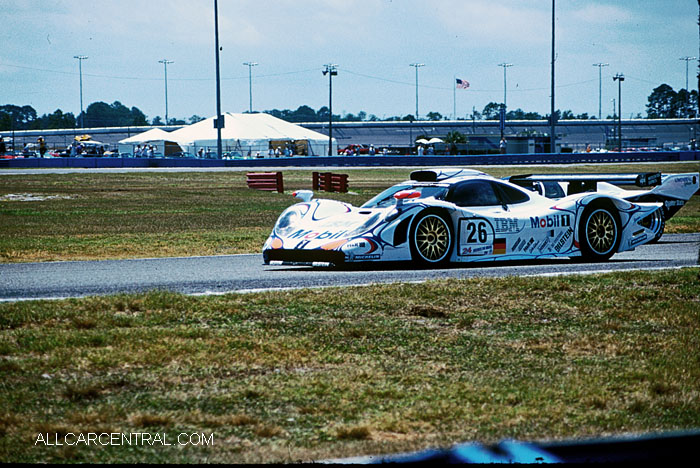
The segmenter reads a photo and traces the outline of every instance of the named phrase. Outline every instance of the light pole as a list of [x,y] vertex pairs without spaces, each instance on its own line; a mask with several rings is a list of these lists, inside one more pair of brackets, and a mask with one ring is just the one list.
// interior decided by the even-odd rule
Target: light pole
[[333,118],[332,109],[332,77],[337,75],[337,64],[326,64],[324,69],[322,73],[329,76],[329,139],[328,156],[332,156],[332,116]]
[[258,63],[254,62],[244,62],[243,65],[249,67],[249,113],[252,113],[252,80],[252,67],[258,65]]
[[88,56],[81,55],[77,55],[73,57],[79,60],[79,65],[80,87],[80,105],[81,109],[80,120],[80,128],[84,128],[83,102],[83,96],[82,73],[82,61],[88,59]]
[[551,93],[550,116],[550,153],[555,153],[556,145],[556,129],[555,127],[557,119],[555,115],[555,62],[556,58],[555,51],[555,0],[552,0],[551,31]]
[[624,75],[617,73],[613,78],[614,81],[618,81],[618,141],[619,151],[622,152],[622,141],[621,118],[621,83],[625,80]]
[[[688,62],[692,60],[696,60],[696,57],[692,57],[686,56],[687,57],[682,57],[678,60],[684,60],[686,63],[686,71],[685,88],[688,93],[687,96],[686,104],[689,104],[690,95],[688,87],[689,86],[688,77]],[[693,112],[689,109],[689,105],[688,108],[683,112],[688,112],[690,115]]]
[[507,104],[507,85],[506,72],[507,68],[512,67],[513,64],[504,62],[497,65],[503,67],[504,97],[503,103],[500,110],[500,129],[501,143],[503,142],[504,136],[505,124],[505,120]]
[[506,71],[508,67],[512,67],[513,65],[514,64],[504,62],[497,65],[503,67],[503,72],[504,92],[504,96],[503,103],[505,109],[507,106],[507,88]]
[[682,57],[678,59],[686,62],[686,69],[685,88],[687,92],[688,90],[689,83],[688,80],[688,62],[692,60],[696,60],[696,57],[692,57],[686,56],[687,57]]
[[222,148],[222,129],[224,126],[224,120],[221,114],[220,82],[219,50],[218,15],[218,1],[214,0],[214,17],[215,39],[216,76],[216,89],[217,111],[217,116],[215,122],[215,126],[217,129],[217,157],[222,158],[223,149]]
[[165,124],[168,125],[168,108],[167,75],[167,65],[175,62],[165,59],[159,61],[159,63],[163,63],[164,67],[165,92]]
[[593,66],[597,66],[599,69],[599,120],[603,119],[602,118],[602,67],[605,67],[610,65],[607,63],[595,63],[597,64],[593,64]]
[[425,64],[421,63],[413,63],[409,65],[416,68],[415,69],[415,76],[416,98],[416,104],[415,117],[417,121],[418,119],[418,69],[425,66]]
[[[616,100],[617,99],[613,98],[609,101],[612,103],[612,111],[613,109],[612,116],[613,120],[616,119],[617,112],[616,107]],[[612,135],[615,136],[617,130],[613,127]],[[608,135],[607,130],[607,125],[606,128],[606,145],[608,140],[607,135]]]

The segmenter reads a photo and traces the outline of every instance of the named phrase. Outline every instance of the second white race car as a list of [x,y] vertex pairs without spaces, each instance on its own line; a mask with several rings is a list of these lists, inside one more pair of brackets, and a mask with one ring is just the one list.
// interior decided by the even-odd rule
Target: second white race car
[[657,202],[663,204],[663,220],[662,227],[653,241],[658,240],[664,232],[665,221],[673,217],[698,190],[698,173],[664,174],[657,172],[634,174],[533,174],[512,176],[507,179],[511,182],[552,199],[557,199],[577,193],[586,192],[597,192],[610,195],[633,202]]

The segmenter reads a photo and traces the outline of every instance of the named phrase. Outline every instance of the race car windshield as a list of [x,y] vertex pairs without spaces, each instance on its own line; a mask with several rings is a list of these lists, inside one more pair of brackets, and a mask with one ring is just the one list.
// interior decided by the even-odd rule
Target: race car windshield
[[392,196],[396,193],[403,190],[411,190],[419,192],[421,196],[417,197],[421,199],[433,197],[438,198],[443,198],[447,191],[447,187],[436,186],[434,185],[426,186],[406,184],[401,184],[389,188],[371,199],[361,206],[361,208],[382,208],[395,205],[397,200]]

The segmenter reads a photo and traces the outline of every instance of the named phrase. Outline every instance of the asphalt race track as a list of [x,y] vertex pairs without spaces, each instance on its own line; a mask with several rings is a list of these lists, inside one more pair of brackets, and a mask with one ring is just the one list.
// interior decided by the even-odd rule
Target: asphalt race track
[[688,234],[667,234],[656,244],[642,246],[633,251],[616,254],[610,261],[601,263],[586,263],[564,259],[548,261],[508,263],[461,264],[451,268],[435,270],[414,270],[410,264],[375,265],[371,267],[340,269],[282,266],[264,266],[260,254],[221,256],[122,260],[0,264],[0,300],[50,299],[121,293],[132,293],[158,289],[191,294],[214,294],[279,289],[364,285],[375,283],[416,282],[440,278],[454,278],[547,275],[687,267],[700,264],[700,233]]

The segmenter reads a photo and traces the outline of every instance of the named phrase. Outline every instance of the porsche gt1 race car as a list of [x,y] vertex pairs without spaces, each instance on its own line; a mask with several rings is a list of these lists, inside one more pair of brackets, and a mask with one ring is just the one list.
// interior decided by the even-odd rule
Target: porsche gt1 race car
[[[654,239],[663,227],[663,204],[655,202],[631,202],[613,194],[597,192],[580,192],[554,200],[517,185],[474,170],[446,168],[414,171],[409,180],[389,188],[359,207],[333,200],[313,199],[313,192],[306,190],[294,193],[301,201],[282,212],[263,247],[264,264],[340,264],[356,262],[412,261],[421,266],[442,266],[451,262],[497,261],[563,257],[581,257],[593,261],[607,260],[615,253],[633,249]],[[697,191],[697,173],[693,183]]]
[[[698,190],[698,173],[670,174],[662,174],[658,172],[635,174],[534,174],[511,176],[506,180],[552,199],[557,199],[576,193],[594,191],[614,196],[632,202],[658,202],[663,203],[663,210],[662,227],[654,240],[658,240],[663,233],[665,226],[665,221],[673,217]],[[640,189],[626,189],[619,186],[636,186]]]

